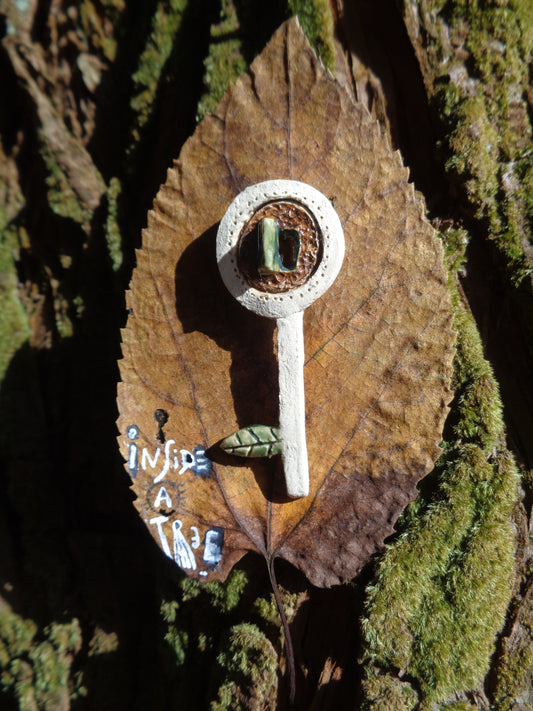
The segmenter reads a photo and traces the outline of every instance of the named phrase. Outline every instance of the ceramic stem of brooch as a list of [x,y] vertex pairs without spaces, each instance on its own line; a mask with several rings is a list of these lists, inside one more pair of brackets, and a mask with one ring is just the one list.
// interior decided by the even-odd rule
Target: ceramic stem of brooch
[[307,496],[309,492],[309,477],[305,425],[303,312],[332,285],[341,267],[344,255],[344,237],[340,220],[329,200],[315,188],[297,181],[273,180],[252,185],[239,194],[231,204],[221,221],[217,236],[217,261],[222,278],[230,293],[244,306],[258,315],[277,319],[279,381],[279,431],[287,492],[292,499]]

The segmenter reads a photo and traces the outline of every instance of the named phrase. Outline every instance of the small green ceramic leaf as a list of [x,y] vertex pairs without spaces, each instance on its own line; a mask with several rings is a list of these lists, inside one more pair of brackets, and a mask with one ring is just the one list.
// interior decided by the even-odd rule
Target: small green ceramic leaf
[[271,457],[282,452],[282,443],[278,428],[264,425],[252,425],[237,431],[223,440],[220,445],[223,450],[229,454],[245,457],[255,458],[262,457]]

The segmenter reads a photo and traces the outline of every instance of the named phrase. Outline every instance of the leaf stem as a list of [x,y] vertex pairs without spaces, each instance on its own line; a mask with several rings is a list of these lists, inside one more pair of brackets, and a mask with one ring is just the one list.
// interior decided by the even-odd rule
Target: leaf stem
[[296,688],[295,671],[295,661],[291,635],[280,594],[274,570],[274,558],[268,559],[268,568],[269,576],[277,608],[280,615],[286,646],[286,656],[288,668],[289,682],[289,705],[290,709],[294,709]]

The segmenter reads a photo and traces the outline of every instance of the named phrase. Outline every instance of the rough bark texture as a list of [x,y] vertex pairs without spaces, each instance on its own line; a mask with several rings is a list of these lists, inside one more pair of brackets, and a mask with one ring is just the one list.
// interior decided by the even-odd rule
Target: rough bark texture
[[[531,87],[533,18],[529,0],[326,2],[257,3],[173,0],[133,4],[121,2],[2,2],[2,6],[0,145],[0,651],[2,709],[287,708],[286,654],[266,568],[260,558],[246,556],[223,583],[200,584],[180,577],[151,540],[134,511],[115,438],[115,393],[120,329],[126,322],[124,296],[152,200],[198,119],[215,108],[228,86],[248,65],[290,13],[297,13],[308,38],[345,89],[366,104],[400,151],[441,235],[447,256],[457,344],[453,381],[455,396],[445,432],[444,451],[434,471],[422,482],[417,500],[404,512],[385,550],[352,583],[326,590],[313,589],[290,565],[276,569],[297,659],[297,709],[528,709],[533,705],[533,650],[529,521],[531,500],[532,352],[531,226],[533,222]],[[506,449],[502,399],[511,451]],[[516,460],[523,476],[520,500]]]

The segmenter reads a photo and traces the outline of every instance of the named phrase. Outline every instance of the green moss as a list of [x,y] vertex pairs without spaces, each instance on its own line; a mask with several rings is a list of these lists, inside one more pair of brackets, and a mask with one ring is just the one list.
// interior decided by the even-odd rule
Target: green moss
[[57,698],[58,703],[68,687],[69,665],[67,660],[58,656],[53,645],[46,641],[32,648],[29,654],[30,659],[33,663],[34,681],[34,685],[37,697],[47,696],[50,698]]
[[169,644],[172,650],[174,663],[179,667],[185,663],[189,649],[189,634],[180,625],[179,617],[178,613],[180,606],[178,602],[174,600],[172,601],[163,601],[161,605],[161,614],[162,618],[166,624],[166,631],[164,637],[165,642]]
[[201,120],[205,115],[215,109],[231,82],[235,81],[247,68],[247,63],[243,53],[243,37],[235,3],[231,0],[222,0],[220,14],[220,21],[211,27],[211,40],[207,56],[204,62],[205,69],[204,78],[204,92],[199,102],[197,112],[197,121]]
[[181,26],[184,12],[187,6],[187,0],[160,0],[153,15],[149,38],[139,59],[138,67],[132,77],[134,88],[130,104],[135,116],[135,121],[132,131],[132,148],[139,142],[143,128],[149,121],[157,104],[156,99],[167,62],[171,55],[177,34]]
[[[451,409],[448,439],[436,472],[437,479],[427,499],[421,495],[408,509],[398,525],[400,533],[394,543],[389,545],[378,563],[375,578],[367,591],[367,613],[363,620],[366,709],[404,709],[404,698],[389,679],[397,679],[394,670],[404,670],[416,683],[420,698],[420,709],[430,709],[434,703],[444,702],[457,691],[476,689],[487,673],[497,633],[501,628],[513,589],[515,539],[510,517],[517,500],[517,471],[511,455],[505,450],[501,406],[496,385],[490,367],[483,357],[481,342],[472,318],[454,292],[455,324],[458,335],[454,374],[456,397]],[[395,688],[394,704],[387,707],[380,700],[380,688],[387,689],[389,701]]]
[[264,597],[260,597],[254,602],[254,607],[259,617],[269,624],[274,625],[279,624],[279,612],[276,605],[273,594]]
[[180,585],[183,595],[182,599],[186,602],[197,597],[201,594],[206,594],[209,598],[209,603],[221,612],[226,613],[234,609],[240,601],[243,592],[248,582],[248,576],[243,569],[234,568],[229,575],[225,583],[214,582],[203,583],[187,578],[181,581]]
[[455,312],[455,326],[457,334],[455,365],[452,386],[455,393],[455,424],[453,430],[454,440],[463,443],[469,442],[477,444],[488,457],[494,448],[503,446],[504,434],[503,413],[497,384],[490,365],[483,357],[483,345],[472,317],[461,302],[457,292],[452,285],[452,296]]
[[79,695],[79,678],[73,682],[70,673],[74,657],[81,649],[81,633],[78,621],[74,618],[71,622],[64,624],[54,623],[40,633],[36,624],[31,620],[25,619],[13,612],[5,602],[0,602],[0,658],[1,684],[4,691],[10,690],[12,694],[17,700],[21,711],[51,711],[58,708],[67,708],[69,699]]
[[54,213],[62,217],[71,219],[81,225],[86,225],[90,221],[91,213],[84,208],[78,197],[70,185],[68,177],[64,174],[49,148],[46,138],[42,134],[40,152],[45,164],[47,170],[46,183],[48,189],[47,196],[50,207]]
[[446,262],[450,273],[455,274],[461,271],[466,263],[466,248],[469,242],[469,237],[467,231],[461,228],[450,228],[440,233],[445,252]]
[[19,243],[19,236],[15,227],[3,225],[0,213],[0,381],[2,380],[11,359],[17,350],[30,337],[30,327],[27,315],[20,299],[15,260],[18,253]]
[[374,673],[368,676],[363,682],[363,686],[365,697],[365,702],[364,709],[367,711],[399,711],[414,711],[418,702],[418,698],[416,692],[408,683],[400,681],[387,675],[383,675]]
[[[441,144],[448,159],[446,169],[456,188],[468,204],[471,214],[479,220],[481,229],[487,232],[500,251],[514,283],[518,284],[531,274],[531,203],[533,199],[533,187],[530,175],[526,175],[531,147],[532,128],[526,96],[529,86],[529,65],[533,50],[533,26],[531,4],[524,0],[512,0],[508,2],[451,0],[447,3],[433,2],[421,13],[427,29],[428,46],[430,99],[441,121]],[[446,43],[440,42],[445,36],[450,38]]]
[[[201,120],[206,114],[213,111],[230,85],[246,70],[249,63],[260,50],[269,37],[263,30],[279,12],[274,3],[269,16],[264,17],[264,10],[259,3],[247,3],[237,0],[222,0],[219,21],[211,27],[211,39],[207,57],[204,62],[204,92],[199,102],[197,112],[197,120]],[[315,50],[327,68],[333,71],[335,64],[335,49],[333,31],[334,27],[331,9],[327,0],[314,0],[307,2],[300,0],[289,0],[284,9],[284,13],[279,13],[279,21],[284,19],[283,14],[297,15],[304,31]]]
[[506,662],[499,670],[496,682],[496,691],[494,699],[496,708],[500,711],[512,711],[516,706],[516,702],[521,690],[528,687],[531,682],[531,671],[533,667],[533,644],[530,636],[530,643],[524,646],[520,646],[506,657]]
[[[533,163],[531,159],[531,151],[529,150],[515,160],[503,166],[501,170],[501,182],[506,188],[506,193],[513,192],[513,199],[504,198],[501,202],[502,212],[511,234],[520,235],[520,243],[517,247],[514,259],[517,269],[521,268],[525,276],[530,275],[532,267],[523,257],[522,251],[527,240],[523,235],[533,235]],[[510,243],[511,237],[506,234],[506,240]]]
[[[521,599],[513,617],[513,627],[510,635],[503,640],[500,653],[496,662],[491,685],[493,707],[499,711],[514,711],[518,699],[531,699],[533,659],[533,598],[528,590]],[[529,579],[532,573],[530,560],[529,569],[526,573]]]
[[[254,602],[254,610],[261,619],[269,625],[280,628],[280,617],[275,598],[273,592],[257,598]],[[280,585],[279,591],[285,615],[290,624],[298,609],[300,601],[298,593],[291,593]]]
[[125,7],[125,0],[99,0],[96,4],[90,0],[83,0],[79,7],[80,19],[80,25],[92,48],[99,51],[110,62],[115,60],[117,49],[117,39],[114,32],[119,23],[119,19]]
[[89,643],[89,648],[88,657],[94,657],[103,654],[108,654],[114,652],[118,649],[119,643],[117,635],[115,632],[107,632],[97,626]]
[[30,648],[33,639],[37,632],[37,625],[31,620],[25,619],[15,614],[5,602],[0,601],[0,661],[3,667],[8,664],[10,660],[22,655]]
[[492,202],[498,189],[498,153],[497,149],[498,137],[495,128],[489,120],[485,103],[480,96],[465,98],[458,102],[451,113],[455,126],[448,135],[448,143],[451,156],[445,165],[448,172],[454,173],[463,180],[470,201],[476,205],[478,217],[484,215],[492,206]]
[[183,665],[186,660],[189,647],[189,636],[186,631],[179,629],[174,626],[170,626],[164,638],[167,643],[171,646],[174,656],[175,662],[178,667]]
[[[243,592],[248,582],[248,577],[244,570],[236,568],[232,570],[225,583],[212,582],[203,583],[187,578],[180,580],[181,600],[163,601],[161,608],[161,614],[164,624],[164,640],[172,648],[174,664],[180,666],[184,665],[191,654],[212,652],[217,643],[213,641],[213,630],[208,622],[213,620],[213,613],[217,618],[217,627],[224,628],[220,617],[233,612],[241,600]],[[205,610],[204,620],[193,628],[190,627],[190,617],[195,614],[194,610]]]
[[162,618],[165,622],[172,623],[176,622],[177,617],[179,608],[179,603],[175,600],[170,601],[164,601],[161,606],[161,614]]
[[333,72],[335,67],[334,23],[330,3],[326,0],[288,0],[288,6],[291,13],[298,16],[301,25],[311,44],[322,60],[326,68]]
[[61,338],[71,338],[74,332],[74,325],[69,315],[70,307],[69,301],[67,299],[62,293],[58,292],[55,296],[54,301],[55,322],[58,333]]
[[520,46],[523,55],[526,60],[530,62],[533,51],[533,6],[530,0],[512,0],[510,6],[515,10],[521,33],[520,42]]
[[237,79],[239,75],[246,70],[247,64],[241,53],[240,41],[236,38],[212,46],[208,56],[205,61],[204,85],[206,90],[198,103],[197,118],[199,122],[208,112],[213,112],[229,85]]
[[367,650],[367,660],[378,669],[407,669],[409,675],[417,679],[426,704],[444,700],[459,689],[475,689],[487,672],[490,657],[494,649],[495,635],[501,627],[512,590],[514,555],[514,539],[509,522],[510,510],[516,499],[516,477],[512,460],[504,457],[498,464],[496,471],[487,462],[478,448],[472,445],[443,472],[439,496],[385,553],[380,562],[375,583],[368,591],[368,613],[363,626]]
[[233,627],[227,637],[223,640],[217,660],[225,680],[218,690],[218,698],[210,704],[211,711],[218,711],[257,708],[274,708],[277,694],[277,674],[278,662],[276,652],[270,642],[257,626],[246,622]]

